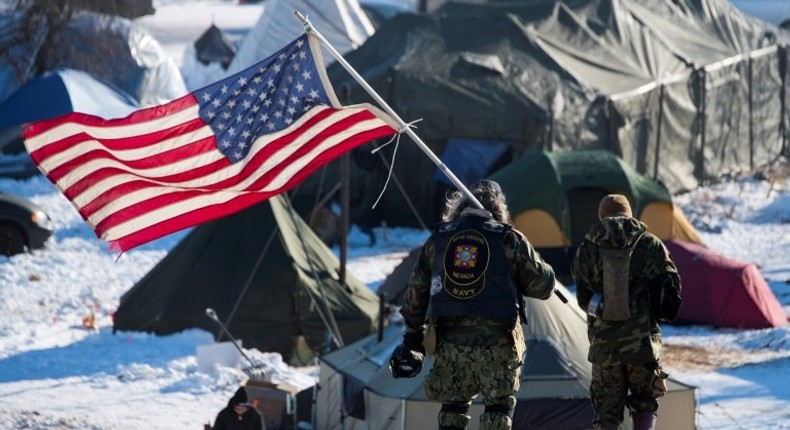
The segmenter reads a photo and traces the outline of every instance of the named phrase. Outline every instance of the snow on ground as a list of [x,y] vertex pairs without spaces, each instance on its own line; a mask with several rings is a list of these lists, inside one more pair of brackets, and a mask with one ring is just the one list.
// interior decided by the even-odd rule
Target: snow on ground
[[[119,256],[112,253],[98,240],[69,203],[45,178],[39,176],[23,181],[0,179],[0,189],[27,197],[42,206],[55,221],[55,234],[44,249],[8,258],[0,256],[0,429],[161,430],[198,429],[212,420],[246,376],[238,367],[215,366],[209,371],[198,370],[196,348],[214,343],[210,334],[196,329],[162,338],[140,333],[112,333],[111,316],[121,297],[187,233],[182,231]],[[675,379],[698,387],[698,429],[790,429],[790,326],[760,330],[717,329],[699,326],[664,326],[668,370]],[[685,213],[699,230],[707,246],[726,256],[756,263],[786,311],[790,312],[790,173],[785,162],[772,174],[736,177],[675,197]],[[241,34],[256,21],[262,4],[234,5],[230,2],[186,2],[173,0],[158,2],[156,16],[141,19],[175,58],[211,24],[206,13],[224,30],[237,28]],[[371,247],[367,236],[351,228],[348,270],[375,290],[412,247],[419,245],[427,236],[426,231],[401,228],[375,229],[377,244]],[[255,363],[266,367],[276,380],[302,387],[310,386],[317,377],[315,368],[290,368],[275,354],[245,350]],[[91,312],[97,316],[98,330],[83,329],[82,318]]]

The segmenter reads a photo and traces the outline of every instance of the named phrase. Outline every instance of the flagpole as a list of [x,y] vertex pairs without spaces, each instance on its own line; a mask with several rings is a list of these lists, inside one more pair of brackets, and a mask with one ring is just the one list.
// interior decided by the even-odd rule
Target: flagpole
[[[459,190],[463,192],[472,203],[479,209],[485,209],[483,206],[471,192],[454,174],[430,149],[416,134],[407,123],[404,122],[400,117],[375,91],[356,71],[343,57],[312,25],[308,18],[303,15],[298,11],[294,11],[295,15],[303,25],[306,31],[313,33],[323,44],[333,56],[352,76],[379,105],[398,123],[401,131],[406,133],[441,171],[454,183]],[[568,303],[567,297],[555,287],[554,294],[564,303]]]
[[303,15],[298,11],[294,11],[296,16],[304,26],[305,30],[313,33],[323,44],[329,51],[334,58],[340,63],[377,103],[397,122],[400,127],[400,131],[406,133],[430,159],[477,208],[481,209],[485,209],[483,206],[471,192],[454,174],[430,149],[416,134],[407,123],[404,122],[397,114],[356,71],[342,56],[312,25],[308,18]]

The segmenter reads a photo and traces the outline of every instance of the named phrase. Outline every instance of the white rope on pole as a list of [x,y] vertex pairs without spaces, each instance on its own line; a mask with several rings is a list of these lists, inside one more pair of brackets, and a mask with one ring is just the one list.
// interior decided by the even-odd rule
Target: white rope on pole
[[341,64],[363,88],[382,108],[389,115],[397,122],[400,127],[399,132],[407,134],[429,158],[453,183],[460,191],[464,193],[474,206],[480,209],[485,209],[483,206],[471,192],[455,175],[430,149],[416,134],[407,123],[400,118],[394,111],[356,71],[342,56],[312,25],[308,18],[303,15],[298,11],[294,11],[295,15],[303,25],[306,31],[315,35],[329,51],[339,64]]

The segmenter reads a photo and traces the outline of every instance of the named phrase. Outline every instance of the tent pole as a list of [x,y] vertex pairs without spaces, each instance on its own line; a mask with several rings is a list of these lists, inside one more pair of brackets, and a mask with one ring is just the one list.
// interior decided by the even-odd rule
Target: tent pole
[[295,11],[296,16],[304,26],[306,31],[310,32],[316,36],[328,50],[331,54],[352,76],[379,105],[397,122],[400,127],[400,132],[406,133],[441,171],[446,175],[461,192],[463,192],[474,206],[480,209],[484,209],[483,205],[476,198],[469,190],[455,175],[430,149],[416,134],[407,123],[404,122],[397,114],[356,71],[328,41],[313,27],[308,18],[304,16],[299,12]]

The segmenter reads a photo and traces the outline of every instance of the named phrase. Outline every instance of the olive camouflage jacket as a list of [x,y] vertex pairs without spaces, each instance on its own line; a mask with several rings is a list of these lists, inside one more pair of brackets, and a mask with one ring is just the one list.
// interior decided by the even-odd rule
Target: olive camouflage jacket
[[647,232],[645,224],[631,217],[609,217],[592,226],[577,250],[572,267],[572,275],[576,285],[576,293],[579,306],[586,310],[594,294],[603,292],[603,272],[600,248],[633,248],[630,261],[629,284],[629,308],[631,317],[624,321],[607,321],[599,317],[587,316],[590,345],[588,360],[593,363],[604,364],[627,363],[643,363],[658,360],[661,354],[661,330],[651,308],[650,299],[651,290],[666,282],[679,292],[681,287],[679,275],[669,252],[659,238]]

